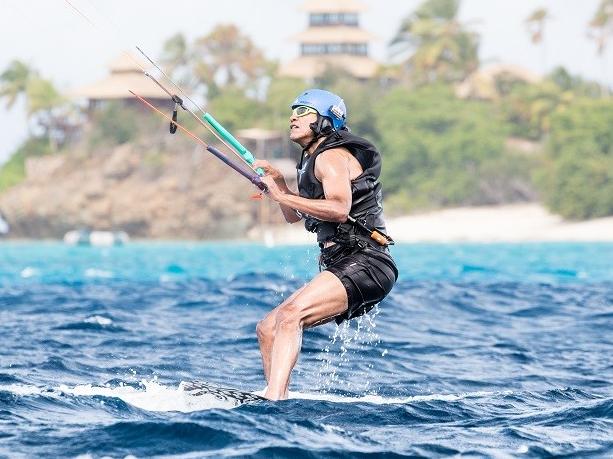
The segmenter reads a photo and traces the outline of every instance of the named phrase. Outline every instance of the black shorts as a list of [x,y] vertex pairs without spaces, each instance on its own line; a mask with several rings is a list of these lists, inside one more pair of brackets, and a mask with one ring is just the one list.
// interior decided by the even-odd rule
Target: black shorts
[[368,312],[390,292],[398,277],[398,271],[388,249],[376,248],[370,246],[350,248],[337,244],[326,248],[322,249],[320,261],[323,268],[338,277],[346,289],[348,300],[348,310],[336,317],[335,321],[339,324],[346,320],[360,316]]

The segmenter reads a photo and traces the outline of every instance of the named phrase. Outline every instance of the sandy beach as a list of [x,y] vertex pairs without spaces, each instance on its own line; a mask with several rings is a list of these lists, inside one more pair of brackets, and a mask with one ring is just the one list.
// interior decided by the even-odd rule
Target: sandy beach
[[[603,218],[579,222],[566,221],[560,217],[549,212],[542,205],[535,203],[524,203],[511,205],[455,208],[387,219],[389,234],[398,242],[414,243],[419,242],[526,242],[551,241],[613,241],[613,217]],[[288,244],[313,243],[315,239],[314,235],[305,231],[301,224],[297,223],[293,225],[270,227],[264,239],[265,243]]]

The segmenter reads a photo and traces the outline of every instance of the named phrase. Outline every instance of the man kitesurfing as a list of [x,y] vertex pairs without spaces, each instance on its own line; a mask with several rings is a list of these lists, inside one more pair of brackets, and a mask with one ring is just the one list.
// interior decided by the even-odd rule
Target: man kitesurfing
[[[316,233],[320,249],[320,273],[290,296],[259,322],[256,328],[267,385],[263,398],[278,400],[287,398],[290,375],[298,359],[304,329],[324,324],[334,319],[338,324],[368,312],[389,293],[398,277],[398,271],[387,247],[394,242],[385,232],[379,176],[381,172],[381,155],[369,141],[350,133],[346,125],[346,106],[339,96],[320,89],[311,89],[302,93],[293,103],[290,120],[290,139],[302,147],[302,155],[298,166],[298,193],[291,191],[281,173],[267,161],[258,161],[208,113],[203,114],[206,125],[248,168],[240,166],[177,122],[175,112],[172,119],[136,93],[130,91],[137,99],[170,122],[172,133],[178,128],[202,145],[212,154],[249,180],[279,205],[288,224],[304,219],[306,229]],[[196,381],[184,384],[183,389],[193,395],[209,394],[238,404],[261,400],[261,396],[228,388],[218,387],[205,382]],[[186,110],[178,96],[172,94],[172,100]]]
[[[399,274],[387,247],[394,242],[386,233],[383,217],[381,185],[378,180],[381,170],[381,155],[370,142],[349,132],[346,126],[346,106],[338,95],[319,89],[311,89],[301,94],[293,103],[290,121],[290,139],[302,146],[302,156],[298,168],[298,194],[289,189],[280,171],[266,161],[258,161],[207,112],[203,117],[211,131],[247,165],[248,169],[241,167],[216,148],[208,144],[176,121],[176,112],[171,119],[139,95],[130,91],[137,99],[170,122],[171,132],[179,128],[219,159],[249,180],[279,205],[287,222],[292,223],[304,219],[306,229],[316,233],[320,249],[320,274],[295,292],[260,321],[256,327],[267,385],[263,398],[278,400],[287,398],[290,375],[300,352],[303,330],[334,320],[338,323],[367,313],[390,292]],[[193,395],[209,394],[239,403],[261,400],[261,396],[227,388],[222,388],[203,382],[196,381],[184,384],[183,389]],[[173,95],[176,104],[187,110],[178,96]]]
[[[171,119],[139,95],[130,91],[136,98],[170,122],[172,133],[177,127],[202,145],[212,154],[249,180],[279,205],[287,222],[294,223],[304,219],[306,229],[316,233],[320,249],[320,273],[269,313],[256,327],[267,385],[263,398],[278,400],[287,398],[290,375],[300,352],[303,330],[335,320],[338,324],[367,313],[389,293],[397,279],[399,273],[387,247],[394,242],[386,233],[383,215],[381,186],[379,179],[381,168],[381,155],[369,141],[351,133],[346,125],[346,108],[343,100],[333,93],[319,89],[310,89],[298,96],[291,106],[290,139],[302,147],[302,155],[298,166],[298,193],[291,191],[281,173],[267,161],[256,160],[245,148],[208,113],[203,114],[206,125],[248,168],[241,167],[216,148],[208,144],[176,121],[176,112]],[[184,390],[196,395],[212,394],[217,397],[241,403],[262,399],[257,395],[196,381],[184,385]],[[173,102],[187,110],[178,96],[172,95]],[[151,75],[146,74],[160,85]]]
[[280,171],[266,161],[254,161],[253,166],[265,170],[262,182],[267,185],[269,198],[277,202],[287,222],[292,224],[304,218],[306,229],[316,233],[320,249],[320,273],[290,296],[258,323],[257,332],[267,386],[263,397],[273,400],[287,399],[291,372],[297,361],[301,346],[303,330],[334,320],[338,323],[365,314],[389,293],[398,277],[398,271],[388,249],[392,239],[385,234],[380,183],[381,155],[370,142],[349,132],[346,123],[347,115],[344,100],[337,95],[321,89],[309,89],[298,96],[291,106],[290,127],[290,139],[302,147],[302,155],[298,167],[298,193],[289,189]]

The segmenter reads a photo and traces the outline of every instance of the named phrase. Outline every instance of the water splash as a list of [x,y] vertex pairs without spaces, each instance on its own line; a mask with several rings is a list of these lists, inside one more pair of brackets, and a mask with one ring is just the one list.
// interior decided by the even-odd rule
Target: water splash
[[[367,371],[373,368],[373,364],[356,365],[357,362],[366,362],[363,353],[379,345],[381,341],[376,329],[376,318],[380,311],[377,304],[369,313],[351,321],[344,321],[340,326],[336,327],[330,338],[330,342],[325,346],[316,358],[320,363],[315,388],[324,393],[331,393],[338,390],[347,391],[353,393],[377,395],[371,388],[371,378]],[[381,354],[385,355],[386,351]]]
[[184,391],[184,382],[180,383],[178,387],[170,387],[160,384],[156,378],[150,380],[142,380],[139,388],[121,383],[117,386],[113,387],[109,385],[99,386],[89,384],[70,387],[63,384],[57,389],[63,393],[75,396],[102,396],[118,398],[129,404],[141,409],[158,412],[190,412],[214,409],[230,409],[236,406],[232,401],[219,399],[212,395],[193,396]]

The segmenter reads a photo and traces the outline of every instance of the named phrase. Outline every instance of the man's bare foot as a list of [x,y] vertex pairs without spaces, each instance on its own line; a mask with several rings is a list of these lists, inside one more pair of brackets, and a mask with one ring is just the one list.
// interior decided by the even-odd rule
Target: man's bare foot
[[267,387],[263,395],[262,394],[263,397],[273,401],[284,400],[288,399],[288,393],[287,389],[283,394],[276,393],[271,391]]

